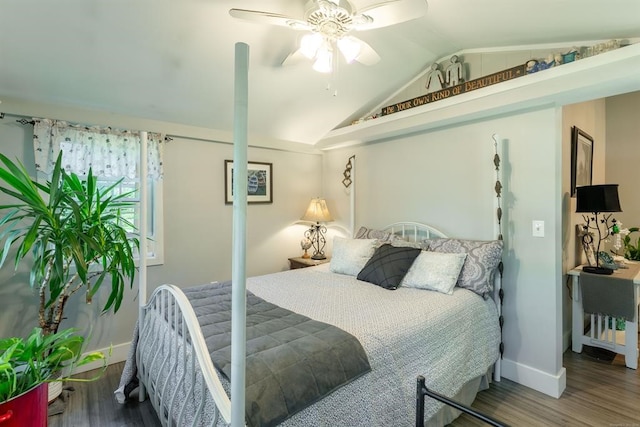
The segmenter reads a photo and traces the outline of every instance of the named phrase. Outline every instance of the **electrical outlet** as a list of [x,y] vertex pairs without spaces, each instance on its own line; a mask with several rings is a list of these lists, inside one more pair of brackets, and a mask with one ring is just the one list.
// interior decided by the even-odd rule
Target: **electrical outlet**
[[533,220],[532,223],[532,236],[535,237],[544,237],[544,221],[537,220]]

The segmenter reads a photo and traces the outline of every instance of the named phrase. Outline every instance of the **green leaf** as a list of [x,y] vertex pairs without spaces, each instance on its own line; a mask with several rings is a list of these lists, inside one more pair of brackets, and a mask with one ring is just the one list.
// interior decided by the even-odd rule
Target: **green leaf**
[[[15,252],[15,268],[25,259],[29,260],[29,284],[38,290],[42,285],[45,296],[44,308],[50,308],[60,297],[66,300],[71,297],[70,291],[78,286],[78,279],[86,283],[89,297],[96,294],[103,285],[107,276],[111,277],[111,291],[104,308],[116,311],[122,306],[125,282],[128,278],[132,287],[136,270],[131,247],[139,245],[139,241],[129,232],[136,229],[128,220],[119,217],[119,209],[128,209],[136,203],[126,200],[135,190],[119,195],[122,179],[101,189],[91,169],[85,180],[74,174],[67,174],[62,166],[62,153],[58,155],[50,181],[43,183],[36,182],[20,162],[13,162],[0,153],[0,192],[16,199],[0,207],[4,213],[0,220],[0,243],[2,250],[0,257],[0,266],[4,264],[9,254]],[[66,284],[77,273],[76,283],[65,289]],[[102,271],[95,275],[93,268],[102,265]]]

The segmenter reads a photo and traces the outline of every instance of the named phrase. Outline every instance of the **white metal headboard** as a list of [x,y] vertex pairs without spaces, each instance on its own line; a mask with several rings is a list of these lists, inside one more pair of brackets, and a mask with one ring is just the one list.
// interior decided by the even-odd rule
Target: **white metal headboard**
[[433,238],[448,237],[441,231],[428,225],[416,222],[396,222],[385,227],[384,230],[411,242],[418,242],[427,239]]

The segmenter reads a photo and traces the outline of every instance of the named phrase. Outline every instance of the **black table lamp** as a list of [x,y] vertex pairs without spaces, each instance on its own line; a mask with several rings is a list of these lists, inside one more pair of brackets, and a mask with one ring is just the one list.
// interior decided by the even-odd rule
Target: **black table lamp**
[[[622,212],[620,205],[618,194],[618,184],[606,184],[602,185],[594,185],[577,187],[577,204],[576,213],[591,213],[592,215],[582,214],[585,221],[583,240],[583,245],[587,246],[592,244],[594,239],[589,230],[597,230],[598,234],[598,239],[595,257],[596,261],[596,266],[583,266],[583,271],[596,274],[613,274],[613,269],[600,266],[599,254],[601,242],[612,234],[612,228],[616,222],[615,218],[612,218],[612,212]],[[599,220],[599,213],[603,216]],[[605,230],[603,234],[602,226]]]

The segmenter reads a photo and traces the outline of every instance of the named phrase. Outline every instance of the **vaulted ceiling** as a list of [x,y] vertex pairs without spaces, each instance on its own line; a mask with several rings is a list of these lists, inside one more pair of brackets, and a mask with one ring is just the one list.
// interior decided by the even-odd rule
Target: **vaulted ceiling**
[[[340,63],[333,76],[312,71],[310,61],[282,67],[283,60],[297,48],[302,33],[289,28],[235,19],[227,12],[232,8],[261,10],[299,18],[304,16],[305,0],[130,0],[3,0],[0,6],[0,96],[90,109],[227,131],[233,127],[234,48],[236,42],[246,42],[250,48],[249,96],[249,139],[262,137],[314,145],[336,126],[366,113],[435,61],[462,50],[559,43],[577,44],[581,42],[640,37],[640,0],[428,0],[426,15],[401,23],[356,34],[377,51],[382,60],[374,66]],[[406,11],[415,10],[418,16],[426,6],[425,0],[397,0]],[[383,0],[352,0],[353,9],[359,10]]]

